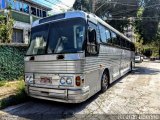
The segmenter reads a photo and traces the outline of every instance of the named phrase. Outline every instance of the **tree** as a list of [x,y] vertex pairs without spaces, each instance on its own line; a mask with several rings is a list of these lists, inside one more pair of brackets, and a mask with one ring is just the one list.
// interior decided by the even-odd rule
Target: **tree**
[[8,12],[7,12],[6,16],[2,15],[0,17],[0,42],[3,43],[10,43],[12,40],[13,28],[14,22],[12,18],[11,17],[11,11],[10,10],[12,9],[8,8]]
[[144,0],[144,3],[141,9],[143,9],[141,16],[138,18],[141,18],[141,20],[136,22],[136,28],[137,32],[139,32],[141,36],[144,40],[144,44],[150,43],[154,41],[156,39],[158,30],[158,26],[160,21],[160,7],[158,5],[160,4],[160,0]]
[[[127,27],[130,23],[131,22],[127,19],[134,16],[136,16],[136,13],[139,7],[139,0],[106,0],[76,0],[73,6],[74,9],[77,10],[83,10],[89,12],[93,12],[98,16],[104,20],[112,26],[122,32],[123,32],[125,27]],[[94,6],[94,10],[93,8]]]
[[108,23],[115,28],[122,32],[124,32],[124,28],[125,28],[132,23],[130,21],[129,18],[131,17],[135,17],[138,9],[139,7],[139,1],[137,0],[122,0],[124,1],[120,0],[101,0],[101,1],[99,0],[99,3],[98,1],[95,7],[95,14],[106,21]]
[[138,53],[142,53],[143,49],[144,51],[143,44],[143,39],[141,38],[139,33],[136,33],[136,40],[135,45],[137,54]]
[[140,39],[141,39],[145,40],[143,42],[144,54],[148,56],[148,55],[153,57],[157,57],[159,53],[160,41],[160,27],[159,29],[160,21],[160,6],[159,8],[160,1],[158,0],[144,0],[142,5],[137,14],[137,16],[139,20],[135,21],[135,25],[136,31],[137,32],[140,34]]
[[4,43],[7,38],[7,30],[6,21],[6,17],[2,15],[0,17],[0,43]]
[[89,0],[75,0],[75,4],[74,2],[73,7],[75,10],[82,10],[88,12],[90,12],[90,7]]

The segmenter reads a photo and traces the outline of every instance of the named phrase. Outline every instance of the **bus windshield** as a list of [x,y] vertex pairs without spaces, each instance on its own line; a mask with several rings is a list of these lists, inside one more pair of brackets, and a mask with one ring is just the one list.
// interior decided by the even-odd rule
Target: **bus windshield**
[[49,23],[37,26],[38,27],[33,27],[31,30],[31,41],[30,46],[27,52],[27,55],[36,55],[49,54],[68,53],[72,53],[81,52],[85,37],[85,20],[78,18],[80,19],[73,19],[56,22]]

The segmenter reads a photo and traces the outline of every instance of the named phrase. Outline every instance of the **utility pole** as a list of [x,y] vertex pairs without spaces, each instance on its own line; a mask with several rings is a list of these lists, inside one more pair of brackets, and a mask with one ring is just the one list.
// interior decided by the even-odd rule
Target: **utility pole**
[[159,53],[159,61],[160,59],[160,24],[159,22],[158,29],[158,41]]
[[95,13],[95,8],[97,0],[89,0],[90,12]]
[[159,59],[160,61],[160,38],[159,37],[157,38],[158,44],[158,49]]
[[82,10],[83,9],[82,6],[82,0],[78,0],[77,3],[78,1],[78,10]]
[[92,1],[94,0],[89,0],[89,7],[91,13],[92,11]]
[[92,12],[94,13],[95,12],[95,8],[97,0],[92,0]]

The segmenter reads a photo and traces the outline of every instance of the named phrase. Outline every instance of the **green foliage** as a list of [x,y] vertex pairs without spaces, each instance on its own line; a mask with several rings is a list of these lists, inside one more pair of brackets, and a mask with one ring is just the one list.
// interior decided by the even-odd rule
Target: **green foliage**
[[26,52],[27,47],[21,46],[13,46],[5,45],[1,45],[0,48],[0,56],[1,54],[0,61],[0,80],[13,80],[18,78],[19,77],[24,75],[24,55]]
[[10,43],[12,40],[13,29],[14,21],[15,20],[11,19],[11,13],[9,9],[9,13],[8,11],[7,16],[5,16],[1,15],[0,18],[0,43]]
[[[128,26],[130,23],[131,22],[127,19],[134,16],[136,16],[137,11],[139,7],[139,0],[129,0],[131,1],[125,0],[101,0],[100,2],[100,0],[95,3],[95,5],[93,5],[93,1],[91,0],[76,0],[73,6],[74,9],[77,10],[82,10],[90,12],[92,11],[93,12],[98,16],[103,19],[112,26],[122,32],[124,32],[124,28]],[[127,3],[128,4],[132,4],[133,6],[124,5]],[[95,6],[94,9],[91,7]],[[109,18],[110,18],[110,20],[106,19]],[[118,20],[121,19],[123,20]]]
[[90,10],[89,0],[76,0],[74,4],[73,3],[73,8],[76,10],[81,10],[89,12]]
[[160,46],[160,16],[160,6],[159,8],[160,1],[158,0],[144,0],[143,3],[142,7],[138,10],[137,15],[137,16],[139,20],[135,21],[135,27],[136,32],[140,35],[138,40],[143,39],[143,51],[141,48],[141,52],[147,56],[150,57],[158,57]]
[[144,40],[144,44],[149,44],[157,38],[158,27],[160,20],[160,10],[158,4],[159,6],[160,2],[159,0],[145,0],[143,6],[139,11],[137,15],[138,18],[139,16],[140,21],[136,21],[136,28],[137,32],[139,32],[141,36]]
[[5,41],[7,38],[7,27],[5,23],[6,23],[6,17],[2,15],[0,15],[0,44],[1,42],[5,42]]
[[25,85],[23,80],[22,79],[19,83],[18,81],[18,89],[15,95],[12,95],[8,97],[1,100],[0,101],[0,109],[3,109],[9,106],[19,104],[24,102],[28,100],[28,98],[25,92]]
[[6,81],[0,81],[0,87],[4,86],[6,83]]
[[137,53],[141,53],[142,52],[144,48],[143,47],[143,39],[141,38],[139,33],[136,33],[136,44],[135,42],[136,51]]
[[[149,44],[144,45],[143,49],[144,47],[143,54],[144,54],[149,57],[158,57],[159,55],[159,50],[158,46],[160,43],[157,43],[160,41],[153,41]],[[150,55],[148,55],[147,51],[148,53],[148,50]]]
[[[129,25],[131,24],[129,20],[130,17],[132,17],[136,16],[137,11],[139,7],[139,1],[137,0],[122,0],[124,1],[120,0],[103,0],[99,1],[96,5],[95,10],[95,14],[98,16],[103,19],[112,26],[118,30],[122,32],[124,32],[124,28],[125,28]],[[128,6],[131,5],[133,6]],[[125,4],[129,4],[127,5]]]
[[107,23],[111,25],[111,26],[115,28],[121,32],[124,33],[124,28],[125,28],[129,27],[127,26],[131,24],[130,23],[129,20],[125,20],[121,21],[117,20],[106,20]]

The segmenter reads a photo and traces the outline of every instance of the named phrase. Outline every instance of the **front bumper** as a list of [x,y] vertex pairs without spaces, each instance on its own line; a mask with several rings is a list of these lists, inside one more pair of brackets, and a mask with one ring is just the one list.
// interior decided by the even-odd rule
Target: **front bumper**
[[42,99],[54,101],[68,103],[80,103],[84,101],[89,98],[89,86],[81,88],[82,89],[62,89],[58,88],[60,89],[52,88],[43,88],[30,86],[26,86],[26,93],[31,97]]

